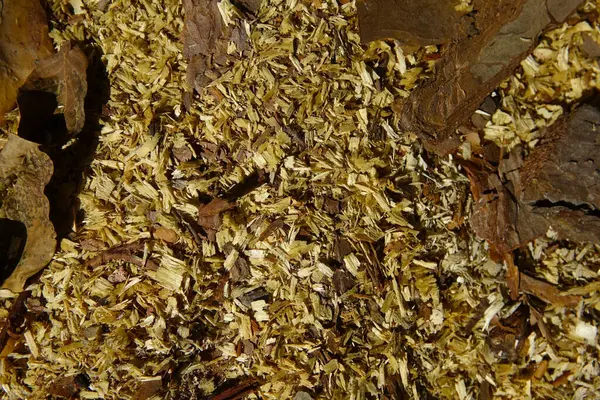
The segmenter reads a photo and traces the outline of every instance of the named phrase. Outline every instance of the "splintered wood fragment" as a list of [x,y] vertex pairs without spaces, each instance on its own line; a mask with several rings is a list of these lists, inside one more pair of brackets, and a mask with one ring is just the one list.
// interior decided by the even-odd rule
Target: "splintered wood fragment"
[[471,117],[492,90],[508,77],[526,56],[536,45],[539,35],[546,29],[564,21],[584,1],[571,1],[559,2],[551,0],[504,0],[498,1],[476,0],[473,5],[476,13],[473,34],[449,48],[437,63],[434,76],[430,81],[415,91],[409,98],[400,100],[393,106],[400,116],[401,128],[415,133],[421,137],[432,151],[442,154],[449,152],[458,144],[455,134],[456,130]]
[[507,272],[506,276],[508,288],[509,288],[510,294],[512,301],[517,300],[519,293],[519,271],[518,266],[515,265],[512,254],[508,254],[505,258],[507,265]]
[[535,296],[547,303],[557,306],[571,307],[576,307],[581,300],[581,296],[569,295],[565,295],[558,289],[554,286],[540,280],[531,277],[522,273],[520,275],[520,289],[524,292]]
[[146,268],[155,271],[158,269],[158,264],[154,261],[149,259],[145,261],[134,254],[136,252],[144,250],[144,242],[136,242],[128,244],[122,245],[111,248],[92,258],[85,263],[86,267],[90,267],[94,268],[112,261],[119,260],[134,264],[141,268]]

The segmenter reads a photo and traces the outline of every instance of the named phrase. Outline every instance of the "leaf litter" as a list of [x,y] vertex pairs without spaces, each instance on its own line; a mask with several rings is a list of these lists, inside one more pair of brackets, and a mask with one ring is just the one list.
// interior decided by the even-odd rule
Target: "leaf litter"
[[[111,97],[105,109],[99,147],[79,197],[84,222],[71,237],[63,239],[50,264],[28,288],[43,317],[28,319],[13,342],[13,352],[0,359],[2,389],[12,398],[44,398],[65,382],[81,398],[330,398],[424,398],[523,397],[579,398],[592,397],[600,385],[596,360],[599,246],[556,241],[551,232],[515,250],[519,284],[514,301],[505,291],[504,260],[489,257],[489,244],[478,240],[469,229],[472,203],[468,178],[456,156],[434,157],[425,152],[415,135],[398,129],[398,118],[390,107],[396,98],[406,97],[430,75],[441,50],[433,44],[411,50],[392,41],[361,44],[354,2],[266,0],[253,15],[224,0],[219,11],[247,33],[248,47],[243,57],[227,35],[221,39],[226,50],[215,74],[203,66],[191,74],[179,36],[184,28],[183,6],[177,1],[78,1],[77,18],[63,1],[50,2],[54,20],[63,22],[50,34],[56,44],[88,40],[102,49],[111,84]],[[570,96],[572,89],[550,75],[559,70],[582,90],[592,88],[598,64],[575,50],[576,58],[560,56],[584,32],[598,38],[596,2],[587,1],[582,12],[590,30],[570,21],[547,33],[532,54],[545,58],[540,66],[551,74],[530,75],[530,60],[500,87],[501,104],[484,129],[486,137],[506,147],[534,138],[526,110],[537,130],[558,117],[547,96]],[[4,290],[2,316],[6,317],[15,294]],[[89,377],[83,385],[73,376]]]

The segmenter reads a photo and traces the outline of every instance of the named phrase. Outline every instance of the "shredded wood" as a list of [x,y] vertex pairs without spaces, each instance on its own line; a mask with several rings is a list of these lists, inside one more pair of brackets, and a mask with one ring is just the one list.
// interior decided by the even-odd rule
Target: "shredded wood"
[[[247,57],[238,57],[233,45],[231,66],[190,99],[182,44],[183,10],[178,0],[52,0],[52,33],[56,49],[71,40],[91,43],[103,57],[110,83],[110,99],[103,109],[99,143],[78,197],[81,216],[37,282],[29,285],[28,318],[13,340],[12,353],[0,357],[0,387],[9,399],[43,399],[64,393],[86,399],[233,399],[265,399],[504,398],[596,399],[600,389],[598,334],[600,246],[554,241],[552,232],[523,249],[514,260],[529,286],[511,300],[506,284],[506,265],[490,259],[487,244],[476,239],[468,223],[473,202],[464,170],[452,157],[429,157],[416,137],[399,130],[391,105],[395,98],[405,97],[430,74],[440,49],[429,45],[408,53],[398,43],[377,41],[364,47],[358,34],[356,5],[351,1],[319,0],[265,0],[253,19],[246,20],[250,43]],[[547,34],[523,67],[502,88],[502,105],[485,129],[485,137],[508,147],[520,141],[535,143],[535,131],[555,120],[561,112],[555,101],[573,102],[586,90],[597,85],[598,62],[580,50],[584,32],[600,42],[600,25],[592,16],[587,22],[566,23]],[[0,318],[8,318],[16,294],[2,289]],[[234,3],[223,0],[221,8],[237,16]],[[585,6],[591,16],[598,12],[595,0]],[[460,11],[468,12],[470,1],[456,1]],[[545,285],[557,288],[544,297]]]

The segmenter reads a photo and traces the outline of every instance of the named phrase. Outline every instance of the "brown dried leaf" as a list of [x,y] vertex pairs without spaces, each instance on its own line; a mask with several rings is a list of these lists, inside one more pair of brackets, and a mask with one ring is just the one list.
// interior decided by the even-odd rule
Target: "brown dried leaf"
[[0,5],[0,123],[6,112],[14,107],[17,97],[19,88],[23,85],[38,62],[52,55],[53,47],[48,34],[47,17],[38,0],[5,0]]
[[20,260],[11,276],[4,282],[3,287],[18,292],[22,290],[26,280],[46,266],[50,261],[54,253],[56,245],[56,235],[52,224],[49,219],[49,203],[44,193],[44,188],[51,178],[53,173],[53,164],[49,157],[38,149],[38,145],[11,134],[8,141],[0,153],[0,218],[23,222],[27,231],[27,240]]
[[18,297],[14,300],[7,317],[0,332],[0,352],[1,350],[0,358],[4,357],[12,352],[14,346],[10,346],[12,337],[20,328],[25,320],[25,316],[27,312],[27,308],[26,303],[32,292],[27,290],[20,293]]
[[59,103],[64,107],[63,113],[68,131],[73,134],[80,132],[85,124],[85,116],[84,103],[87,92],[87,78],[86,73],[88,62],[86,55],[78,47],[72,48],[68,43],[63,45],[57,54],[40,62],[29,78],[25,88],[29,90],[40,90],[53,92],[57,94]]
[[52,383],[48,391],[49,394],[60,397],[65,398],[71,398],[76,395],[80,391],[80,387],[77,382],[76,376],[66,376],[68,377],[63,377],[56,380]]
[[[223,72],[224,68],[231,58],[227,51],[229,42],[233,41],[240,52],[246,49],[248,41],[246,33],[242,27],[239,20],[235,21],[235,26],[226,26],[222,19],[218,6],[218,2],[213,0],[185,0],[183,4],[185,12],[185,27],[183,32],[184,56],[188,60],[187,81],[198,92]],[[251,12],[259,5],[260,1],[254,0],[245,2]]]
[[171,229],[164,227],[160,226],[155,229],[154,234],[155,237],[169,243],[176,243],[179,238],[177,233]]
[[175,158],[181,162],[185,162],[191,160],[193,157],[192,151],[186,146],[183,146],[179,147],[174,147],[172,151]]
[[214,240],[214,236],[222,223],[221,213],[235,207],[235,205],[225,200],[219,199],[213,199],[212,201],[199,207],[198,216],[198,224],[205,229],[208,235],[209,239]]
[[90,259],[85,263],[86,267],[91,267],[93,268],[105,264],[114,260],[120,260],[131,263],[139,267],[154,271],[158,270],[158,265],[154,260],[147,259],[145,263],[142,258],[135,256],[135,252],[140,251],[144,249],[144,245],[141,241],[127,244],[114,247],[109,249]]
[[114,284],[123,282],[127,280],[128,275],[126,271],[123,267],[119,267],[119,268],[109,275],[107,279],[110,282]]
[[507,272],[506,276],[507,282],[509,288],[510,294],[512,300],[516,300],[518,298],[519,284],[519,270],[513,259],[512,254],[508,254],[506,258],[507,267]]
[[135,400],[145,400],[152,397],[159,392],[162,387],[162,380],[159,376],[158,378],[142,382],[133,398]]
[[342,294],[353,288],[356,284],[356,281],[349,272],[340,269],[335,271],[332,280],[333,285],[335,290],[338,294]]

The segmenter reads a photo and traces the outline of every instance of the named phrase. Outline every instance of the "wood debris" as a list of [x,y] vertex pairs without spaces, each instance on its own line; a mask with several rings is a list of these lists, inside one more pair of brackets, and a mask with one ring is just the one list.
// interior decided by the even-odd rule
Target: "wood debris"
[[427,141],[431,150],[444,154],[458,146],[456,130],[469,119],[488,95],[505,79],[511,75],[514,70],[534,47],[541,32],[551,26],[562,23],[583,1],[508,0],[500,2],[475,1],[474,8],[477,12],[474,33],[445,51],[439,61],[433,78],[416,91],[407,99],[399,99],[394,107],[400,116],[402,129],[414,132]]
[[[455,44],[407,46],[396,40],[364,42],[360,36],[357,4],[343,0],[266,0],[257,8],[254,2],[149,0],[141,1],[49,0],[53,44],[84,43],[101,55],[111,87],[96,131],[98,143],[77,194],[76,230],[62,239],[54,257],[37,282],[28,282],[29,309],[0,357],[0,388],[8,398],[48,398],[53,382],[80,375],[89,378],[75,395],[84,398],[247,399],[546,398],[593,398],[600,388],[597,354],[598,269],[600,249],[595,243],[572,243],[546,234],[513,251],[514,300],[505,288],[507,268],[501,257],[490,257],[490,246],[471,230],[472,207],[487,194],[487,178],[495,174],[503,187],[497,164],[518,144],[531,154],[565,107],[581,101],[582,93],[597,86],[598,62],[582,52],[583,32],[600,41],[597,0],[586,1],[575,17],[544,32],[534,50],[507,80],[492,87],[481,130],[469,132],[459,154],[439,158],[426,152],[416,134],[399,127],[399,116],[391,109],[395,99],[417,96]],[[0,319],[8,320],[16,293],[0,289]],[[455,1],[457,13],[474,19],[483,1]],[[1,128],[0,147],[19,119],[9,112]],[[468,179],[480,181],[471,196]],[[195,54],[194,43],[205,49]]]
[[415,46],[446,44],[467,35],[469,18],[465,18],[461,23],[461,14],[455,9],[456,1],[450,0],[410,0],[401,2],[381,0],[359,0],[357,4],[361,39],[365,42],[384,39],[396,39],[404,45]]
[[500,255],[547,234],[551,229],[558,238],[581,242],[600,243],[600,220],[596,212],[600,207],[600,179],[597,172],[600,165],[597,127],[600,123],[600,111],[592,105],[583,105],[561,119],[541,134],[541,141],[523,161],[522,148],[513,149],[509,157],[500,161],[497,173],[488,174],[468,168],[476,203],[471,223],[479,237],[487,240]]

